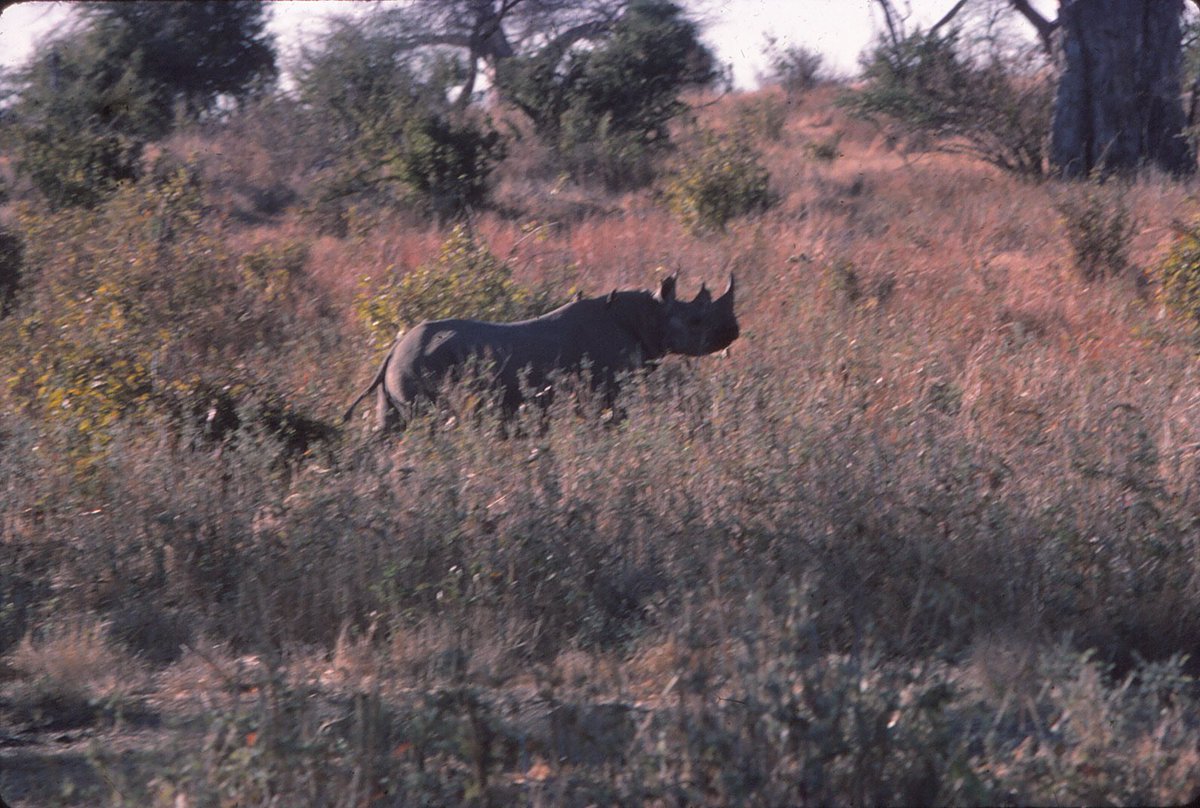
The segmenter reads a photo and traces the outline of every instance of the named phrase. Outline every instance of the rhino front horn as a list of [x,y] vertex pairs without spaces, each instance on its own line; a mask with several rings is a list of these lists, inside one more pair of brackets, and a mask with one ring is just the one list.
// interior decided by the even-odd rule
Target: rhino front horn
[[728,297],[731,302],[734,296],[735,284],[735,277],[732,272],[730,275],[729,283],[726,290],[723,294],[721,298],[723,300]]

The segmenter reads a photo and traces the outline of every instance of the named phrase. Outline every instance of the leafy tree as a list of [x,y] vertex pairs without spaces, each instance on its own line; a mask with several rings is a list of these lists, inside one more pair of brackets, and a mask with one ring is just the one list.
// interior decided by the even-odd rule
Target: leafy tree
[[500,134],[489,126],[485,128],[462,116],[428,114],[414,116],[403,129],[394,160],[394,176],[426,200],[432,212],[440,219],[452,218],[484,203],[490,189],[489,177],[496,163],[504,158],[505,147]]
[[317,45],[303,49],[296,70],[299,95],[330,155],[323,202],[330,204],[353,195],[386,195],[394,185],[405,189],[442,220],[486,202],[490,174],[505,152],[503,140],[486,118],[457,109],[449,100],[450,88],[463,79],[461,63],[445,54],[416,53],[372,16],[362,19],[337,18]]
[[100,39],[105,59],[122,62],[138,58],[138,76],[153,88],[156,103],[168,119],[177,102],[188,118],[197,118],[214,111],[223,97],[241,100],[269,86],[277,76],[273,40],[265,31],[270,6],[255,0],[190,0],[186,2],[105,2],[81,6],[84,19],[90,26],[90,35]]
[[[1182,98],[1184,0],[1059,0],[1057,17],[1050,19],[1038,12],[1028,0],[1006,0],[997,7],[1017,12],[1033,26],[1046,54],[1054,59],[1056,71],[1047,165],[1055,175],[1072,178],[1132,170],[1149,164],[1178,176],[1196,171],[1196,155],[1188,140]],[[887,29],[886,40],[895,45],[908,38],[903,32],[903,21],[892,0],[875,0],[883,13]],[[965,8],[981,5],[958,0],[928,33],[934,34]]]
[[517,56],[530,57],[542,52],[564,54],[578,43],[601,41],[619,20],[629,4],[629,0],[413,0],[390,8],[378,15],[377,30],[389,34],[406,49],[414,51],[428,49],[452,53],[463,67],[461,90],[457,99],[458,107],[466,106],[472,98],[479,73],[484,72],[494,81],[506,61]]
[[616,149],[638,154],[665,146],[669,141],[668,122],[687,108],[678,96],[686,86],[708,84],[717,77],[713,56],[699,40],[697,28],[674,3],[664,0],[635,0],[613,26],[607,38],[590,49],[544,48],[533,57],[508,59],[498,78],[505,96],[531,119],[537,132],[571,161],[571,154],[587,143],[614,144]]
[[13,78],[17,100],[11,112],[18,139],[18,165],[55,208],[71,205],[92,206],[105,197],[119,182],[136,178],[144,144],[169,132],[179,112],[194,119],[214,111],[223,97],[242,99],[275,78],[274,54],[264,30],[266,7],[257,2],[239,2],[101,3],[78,6],[81,25],[46,44]]
[[407,48],[394,36],[377,26],[373,17],[358,21],[347,16],[329,19],[328,28],[315,44],[303,46],[294,69],[300,101],[325,122],[323,133],[329,144],[358,142],[394,125],[420,89],[410,68]]
[[29,176],[53,208],[95,205],[121,181],[137,178],[141,154],[149,135],[163,126],[146,86],[137,77],[137,59],[123,64],[104,57],[95,38],[83,33],[58,41],[23,71],[20,80],[22,87],[14,112],[14,129],[18,154],[17,169]]
[[492,91],[530,116],[539,135],[555,146],[577,173],[589,173],[597,156],[601,164],[634,163],[665,142],[666,122],[684,109],[677,96],[686,84],[709,82],[716,75],[711,54],[700,44],[696,27],[676,4],[663,0],[415,0],[372,14],[371,35],[386,38],[407,63],[427,65],[440,59],[454,64],[453,81],[444,88],[456,108],[465,109],[474,98],[479,73],[488,74]]

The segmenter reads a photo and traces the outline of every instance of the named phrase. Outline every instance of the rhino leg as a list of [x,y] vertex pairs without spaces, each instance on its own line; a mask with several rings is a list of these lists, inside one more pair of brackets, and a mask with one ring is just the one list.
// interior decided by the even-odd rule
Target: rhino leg
[[404,428],[398,408],[387,393],[385,384],[380,384],[377,389],[376,398],[376,409],[377,423],[381,431],[385,433]]
[[[395,342],[384,357],[372,381],[349,406],[342,418],[343,423],[348,422],[351,418],[354,410],[360,402],[374,390],[378,390],[379,394],[383,394],[386,374],[390,363]],[[381,424],[382,422],[382,412],[377,410]]]

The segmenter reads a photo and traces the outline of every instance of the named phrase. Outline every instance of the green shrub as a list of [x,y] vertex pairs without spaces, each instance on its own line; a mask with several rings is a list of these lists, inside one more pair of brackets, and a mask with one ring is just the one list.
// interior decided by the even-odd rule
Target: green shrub
[[111,195],[121,182],[133,180],[139,176],[143,141],[120,134],[91,131],[74,131],[49,126],[24,132],[18,169],[28,177],[52,209],[74,206],[93,207]]
[[776,96],[768,94],[760,94],[743,99],[737,106],[737,121],[739,131],[747,133],[753,137],[773,141],[782,139],[787,118],[788,105]]
[[765,40],[769,69],[765,78],[771,83],[778,84],[790,95],[809,90],[821,82],[824,77],[824,57],[819,53],[798,45],[780,47],[778,40],[770,35],[766,35]]
[[655,145],[647,144],[637,133],[623,132],[614,127],[612,114],[606,113],[596,116],[580,110],[573,110],[564,114],[556,151],[566,171],[576,178],[597,181],[611,192],[642,187],[654,180],[657,160],[661,150]]
[[225,255],[218,241],[199,232],[200,194],[188,173],[181,171],[162,182],[149,181],[123,189],[109,203],[94,211],[70,209],[53,214],[38,214],[27,209],[19,219],[29,248],[28,265],[39,277],[18,317],[11,317],[5,343],[10,386],[20,400],[49,422],[69,425],[79,450],[86,454],[106,442],[107,429],[123,416],[144,414],[154,395],[154,377],[182,359],[169,350],[196,331],[217,330],[219,325],[203,311],[212,299],[225,293],[217,266]]
[[1170,308],[1200,325],[1200,223],[1196,223],[1184,232],[1178,235],[1171,250],[1158,267],[1158,273],[1163,301]]
[[403,38],[369,20],[334,19],[317,47],[304,49],[297,70],[298,91],[316,141],[323,141],[328,160],[309,210],[321,230],[342,236],[350,229],[347,216],[354,203],[368,200],[383,207],[408,200],[443,221],[485,204],[490,187],[490,175],[506,153],[504,141],[488,119],[471,117],[451,105],[446,94],[464,79],[459,65],[449,58],[421,64]]
[[1121,274],[1129,268],[1130,241],[1136,230],[1136,225],[1118,191],[1110,192],[1092,183],[1081,193],[1065,197],[1055,206],[1063,219],[1078,271],[1087,283]]
[[398,152],[394,158],[400,179],[419,196],[439,220],[455,217],[484,203],[490,189],[489,177],[498,163],[504,159],[506,148],[501,136],[490,124],[480,124],[465,119],[457,120],[444,116],[431,114],[414,116],[405,127]]
[[375,286],[368,277],[363,280],[364,291],[356,301],[355,309],[368,331],[373,345],[380,347],[390,344],[398,332],[424,320],[461,317],[498,321],[509,321],[537,315],[548,307],[548,294],[529,291],[514,281],[510,265],[496,257],[485,245],[478,243],[466,228],[460,225],[453,229],[436,260],[403,275],[392,266],[382,289],[372,292],[365,288]]
[[803,147],[803,151],[808,157],[821,162],[831,162],[837,159],[841,154],[840,148],[841,134],[837,133],[823,140],[806,142]]
[[8,227],[0,224],[0,317],[7,315],[11,309],[20,283],[24,264],[24,246],[19,236]]
[[266,244],[242,256],[240,260],[241,280],[245,287],[256,292],[268,302],[276,302],[288,294],[308,262],[309,246],[306,242],[288,241],[278,244]]
[[775,201],[769,186],[769,173],[761,164],[758,154],[742,140],[709,136],[699,153],[684,161],[669,184],[666,193],[671,208],[691,231],[723,230],[728,221],[734,217],[764,210]]
[[828,268],[829,285],[836,294],[852,304],[856,303],[863,297],[863,291],[859,273],[853,262],[846,259],[840,259],[830,264]]
[[1040,57],[1029,48],[1016,55],[1001,49],[975,54],[962,44],[959,31],[952,29],[945,33],[915,31],[892,42],[882,38],[863,59],[863,80],[861,86],[846,94],[839,102],[854,113],[867,118],[884,117],[904,135],[928,139],[938,151],[969,154],[1008,172],[1040,178],[1046,169],[1046,145],[1049,137],[1053,86],[1030,68]]
[[[13,314],[3,320],[0,347],[9,393],[27,413],[61,436],[79,471],[87,471],[104,454],[119,423],[163,417],[174,423],[213,431],[213,418],[229,420],[234,426],[217,428],[223,438],[234,428],[259,420],[285,423],[295,419],[268,386],[255,383],[239,359],[267,345],[276,351],[285,340],[308,247],[302,244],[265,245],[240,258],[228,251],[217,227],[209,221],[203,188],[191,171],[164,165],[141,182],[122,188],[107,203],[93,210],[74,208],[48,214],[25,209],[19,219],[26,245],[29,281]],[[248,407],[248,415],[233,417],[235,409]]]
[[710,84],[718,75],[712,55],[699,40],[697,27],[676,4],[663,0],[639,0],[630,3],[607,37],[592,48],[547,47],[534,56],[505,59],[497,81],[506,98],[530,118],[539,137],[552,147],[576,180],[597,178],[610,187],[627,187],[649,182],[653,174],[650,158],[666,149],[670,143],[669,122],[688,109],[678,96],[686,87]]

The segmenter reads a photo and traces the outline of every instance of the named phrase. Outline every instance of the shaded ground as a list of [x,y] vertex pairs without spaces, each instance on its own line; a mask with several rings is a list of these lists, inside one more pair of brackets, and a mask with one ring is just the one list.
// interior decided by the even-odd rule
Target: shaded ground
[[[263,794],[247,784],[264,771],[271,782],[287,780],[280,768],[329,778],[335,797],[314,797],[301,785],[283,789],[289,804],[407,804],[404,795],[370,783],[387,781],[380,771],[405,771],[415,756],[442,768],[441,783],[429,787],[434,804],[453,804],[473,792],[460,782],[483,782],[492,799],[516,798],[542,786],[552,775],[547,759],[568,767],[603,767],[619,761],[648,710],[614,702],[550,702],[525,686],[494,692],[463,686],[420,692],[396,689],[385,698],[342,688],[268,682],[257,670],[247,679],[172,697],[169,682],[154,693],[122,697],[109,704],[29,696],[28,683],[13,677],[0,684],[0,794],[10,806],[181,804],[204,794],[234,793],[237,805]],[[359,771],[375,773],[359,793],[340,776]]]
[[76,704],[44,704],[37,717],[31,717],[25,704],[14,704],[12,699],[0,698],[0,793],[11,806],[90,805],[103,803],[120,794],[128,783],[135,783],[161,767],[167,758],[165,750],[185,738],[197,743],[203,734],[195,706],[165,720],[160,710],[145,703],[133,703],[117,711]]

